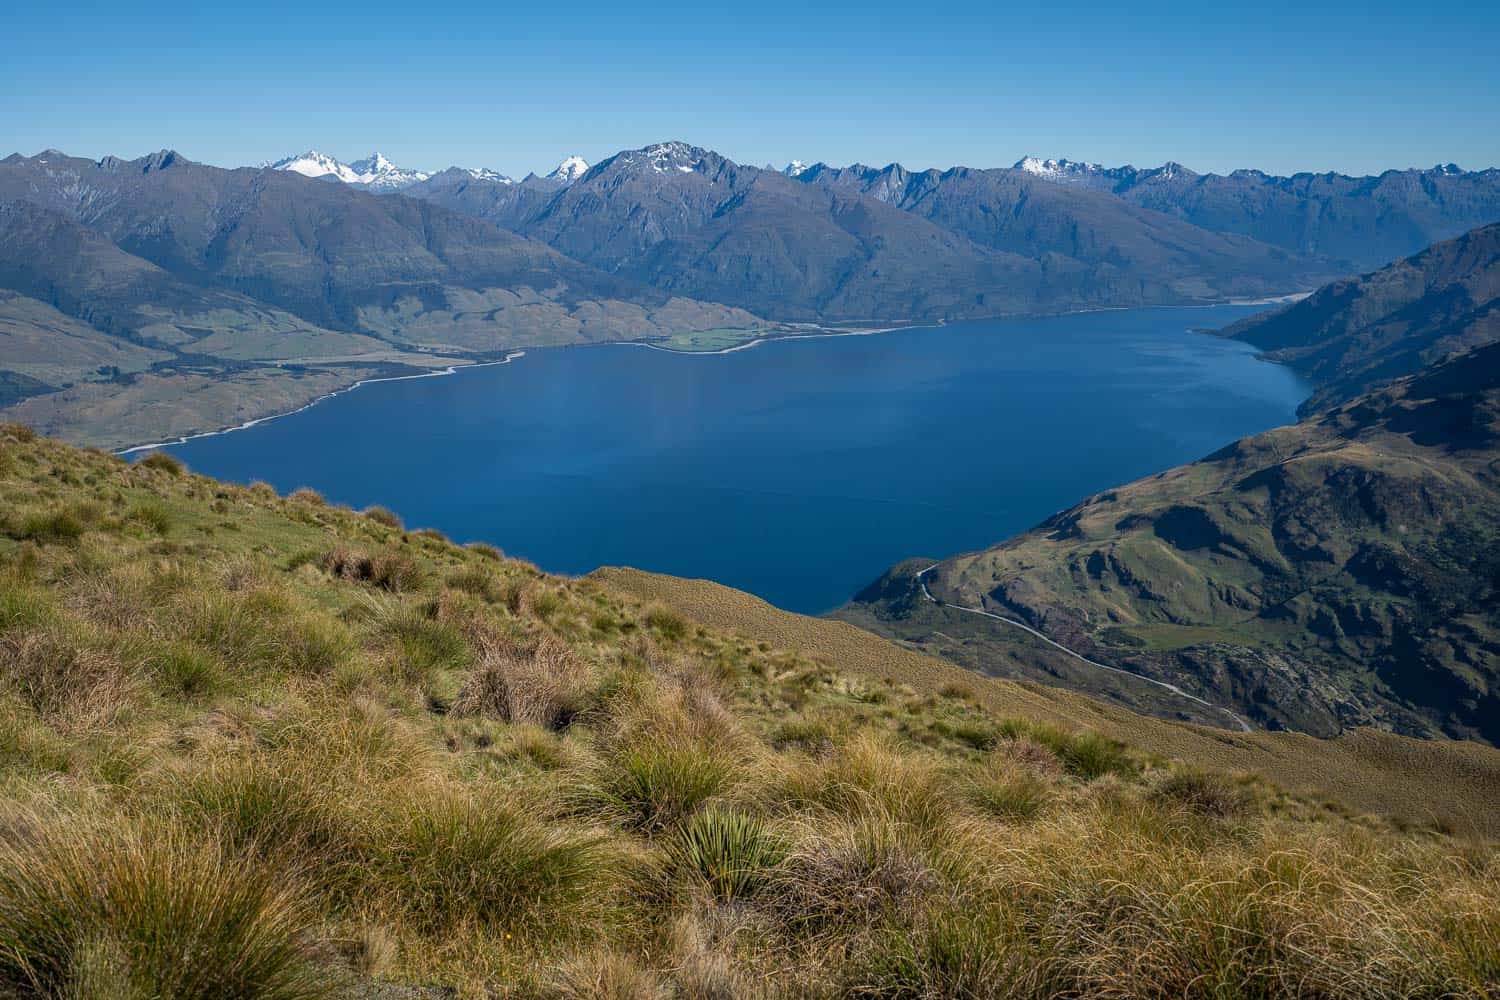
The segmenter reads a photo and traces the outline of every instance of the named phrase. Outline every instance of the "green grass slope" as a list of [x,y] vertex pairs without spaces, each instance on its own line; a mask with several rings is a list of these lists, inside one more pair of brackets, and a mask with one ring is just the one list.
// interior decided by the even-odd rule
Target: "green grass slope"
[[[432,532],[406,531],[389,511],[335,509],[305,490],[288,497],[191,476],[162,456],[133,465],[3,428],[0,445],[0,995],[80,998],[543,997],[1494,996],[1500,977],[1500,878],[1492,842],[1340,812],[1257,780],[1130,748],[1102,733],[1002,712],[974,685],[929,686],[842,669],[839,656],[734,634],[599,579],[554,579],[485,547],[459,548]],[[1492,803],[1492,786],[1470,785],[1469,800]]]

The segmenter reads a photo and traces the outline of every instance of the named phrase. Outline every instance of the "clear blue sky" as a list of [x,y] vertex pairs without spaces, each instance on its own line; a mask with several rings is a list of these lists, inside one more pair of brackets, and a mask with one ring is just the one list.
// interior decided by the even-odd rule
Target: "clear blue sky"
[[0,154],[55,147],[80,155],[136,155],[168,146],[207,163],[239,166],[314,147],[348,160],[377,148],[409,167],[490,166],[515,174],[548,168],[573,151],[592,161],[623,148],[679,137],[753,164],[799,159],[931,167],[1008,165],[1024,154],[1153,165],[1173,158],[1196,169],[1335,170],[1358,173],[1452,161],[1470,169],[1500,164],[1500,5],[1262,4],[1245,13],[1215,5],[984,3],[735,4],[543,3],[304,3],[12,5],[0,19],[6,41],[0,67]]

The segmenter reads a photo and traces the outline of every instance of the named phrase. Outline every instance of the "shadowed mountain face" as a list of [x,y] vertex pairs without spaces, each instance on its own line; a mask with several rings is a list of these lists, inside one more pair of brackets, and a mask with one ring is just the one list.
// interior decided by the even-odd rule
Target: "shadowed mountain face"
[[1240,237],[1213,233],[1100,193],[1051,185],[1015,171],[951,171],[945,175],[815,168],[794,176],[739,164],[685,143],[669,143],[620,153],[566,187],[548,193],[543,181],[511,186],[451,171],[407,191],[532,236],[586,263],[682,294],[737,304],[786,319],[893,320],[959,318],[1094,307],[1193,302],[1288,291],[1338,273],[1326,264]]
[[[1328,735],[1350,726],[1373,725],[1415,735],[1447,735],[1500,741],[1500,632],[1494,614],[1500,595],[1500,345],[1491,345],[1299,424],[1242,440],[1198,462],[1095,496],[995,548],[943,561],[927,578],[933,593],[946,602],[1015,616],[1095,658],[1181,685],[1264,724]],[[861,597],[893,632],[925,610],[906,566]]]
[[1015,170],[1062,187],[1110,193],[1133,205],[1164,213],[1213,232],[1240,234],[1288,251],[1337,260],[1347,270],[1368,270],[1474,228],[1500,220],[1500,170],[1465,171],[1450,163],[1423,170],[1389,170],[1377,176],[1354,177],[1332,173],[1273,176],[1257,170],[1237,170],[1227,175],[1199,174],[1175,162],[1151,169],[1028,158],[1017,163]]
[[1450,165],[1426,170],[1392,170],[1375,177],[1353,177],[1329,173],[1278,177],[1247,169],[1226,175],[1198,175],[1186,169],[1130,172],[1115,188],[1120,198],[1136,205],[1175,216],[1209,230],[1241,234],[1287,250],[1345,261],[1351,269],[1368,269],[1411,254],[1432,243],[1500,219],[1500,169],[1466,172]]
[[1375,386],[1409,374],[1453,354],[1500,340],[1500,223],[1481,228],[1361,277],[1336,282],[1284,310],[1248,319],[1223,332],[1264,350],[1270,359],[1296,366],[1321,385],[1303,409],[1311,413],[1343,402]]

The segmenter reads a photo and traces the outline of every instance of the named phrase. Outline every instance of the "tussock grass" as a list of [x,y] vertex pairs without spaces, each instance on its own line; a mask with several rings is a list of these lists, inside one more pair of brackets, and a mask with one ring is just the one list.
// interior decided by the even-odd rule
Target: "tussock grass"
[[394,512],[382,506],[369,506],[363,512],[363,516],[371,521],[400,532],[404,526],[401,518]]
[[291,492],[288,496],[289,500],[309,506],[320,507],[327,507],[327,500],[320,492],[309,487],[299,487]]
[[165,473],[173,477],[181,477],[186,471],[186,467],[181,461],[171,454],[161,451],[152,451],[136,463],[141,467]]
[[554,730],[567,726],[587,705],[593,679],[590,667],[568,647],[549,637],[529,651],[517,650],[508,645],[492,645],[484,651],[450,709],[454,715],[486,715],[508,722],[527,723]]
[[941,888],[941,880],[926,854],[921,833],[893,816],[877,811],[868,811],[858,817],[804,823],[802,833],[777,871],[777,900],[784,919],[801,932],[812,934],[851,932],[920,907]]
[[92,523],[88,509],[72,505],[65,507],[23,512],[8,531],[12,538],[42,544],[73,544],[79,541]]
[[0,988],[19,995],[140,998],[171,997],[187,1000],[306,1000],[332,995],[325,979],[311,961],[303,944],[309,914],[272,871],[222,853],[211,840],[195,839],[172,827],[104,833],[78,831],[61,822],[33,842],[5,848],[0,861]]
[[1054,785],[1031,769],[1007,760],[999,764],[993,764],[974,775],[966,789],[966,796],[975,808],[998,819],[1010,821],[1026,821],[1038,815],[1052,797]]
[[[318,997],[335,981],[345,995],[708,997],[1488,997],[1500,979],[1500,865],[1493,845],[1351,813],[1177,758],[1159,746],[1148,755],[1082,728],[1110,724],[1099,714],[1048,727],[1007,717],[986,680],[923,690],[909,676],[845,672],[831,660],[699,623],[713,618],[641,603],[597,581],[550,578],[528,564],[396,529],[342,508],[282,502],[267,490],[220,486],[1,432],[4,535],[0,540],[0,995],[76,997]],[[25,518],[62,512],[82,526],[64,545],[18,531]],[[165,536],[130,513],[153,504],[167,515]]]
[[106,725],[127,707],[133,684],[122,664],[107,651],[90,646],[62,626],[52,626],[27,631],[13,630],[0,637],[0,680],[40,715],[68,727],[89,728]]
[[505,801],[474,799],[462,793],[443,793],[404,801],[379,840],[375,863],[385,904],[422,929],[436,932],[474,924],[565,939],[576,936],[590,916],[590,908],[611,891],[616,871],[602,843],[591,835],[566,833],[541,825]]
[[174,521],[171,511],[165,504],[151,500],[143,500],[132,506],[128,515],[130,520],[139,524],[155,534],[165,536],[171,531]]
[[379,588],[397,593],[409,592],[419,587],[422,581],[422,569],[412,557],[400,551],[388,550],[370,554],[343,546],[336,546],[325,554],[320,561],[325,570],[338,578],[369,583]]

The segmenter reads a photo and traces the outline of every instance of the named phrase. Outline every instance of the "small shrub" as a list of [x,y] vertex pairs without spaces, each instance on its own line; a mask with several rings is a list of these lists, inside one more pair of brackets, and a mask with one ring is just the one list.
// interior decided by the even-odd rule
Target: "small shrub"
[[711,805],[695,813],[684,822],[668,846],[668,856],[673,869],[701,881],[716,898],[726,901],[751,898],[768,886],[771,872],[785,856],[785,846],[760,818],[727,807]]
[[363,511],[363,516],[370,520],[389,528],[400,531],[403,527],[403,522],[397,514],[387,508],[380,506],[370,506]]
[[471,542],[465,548],[486,559],[494,561],[503,561],[504,555],[501,549],[493,545],[482,542]]
[[179,477],[185,473],[186,469],[183,463],[178,459],[170,454],[163,451],[152,451],[138,462],[139,466],[163,472],[174,477]]
[[0,993],[19,996],[171,997],[175,1000],[310,1000],[331,995],[329,987],[309,961],[301,939],[308,925],[305,909],[289,893],[284,875],[220,853],[212,843],[191,843],[182,832],[126,828],[109,835],[83,833],[75,828],[9,849],[0,864]]

